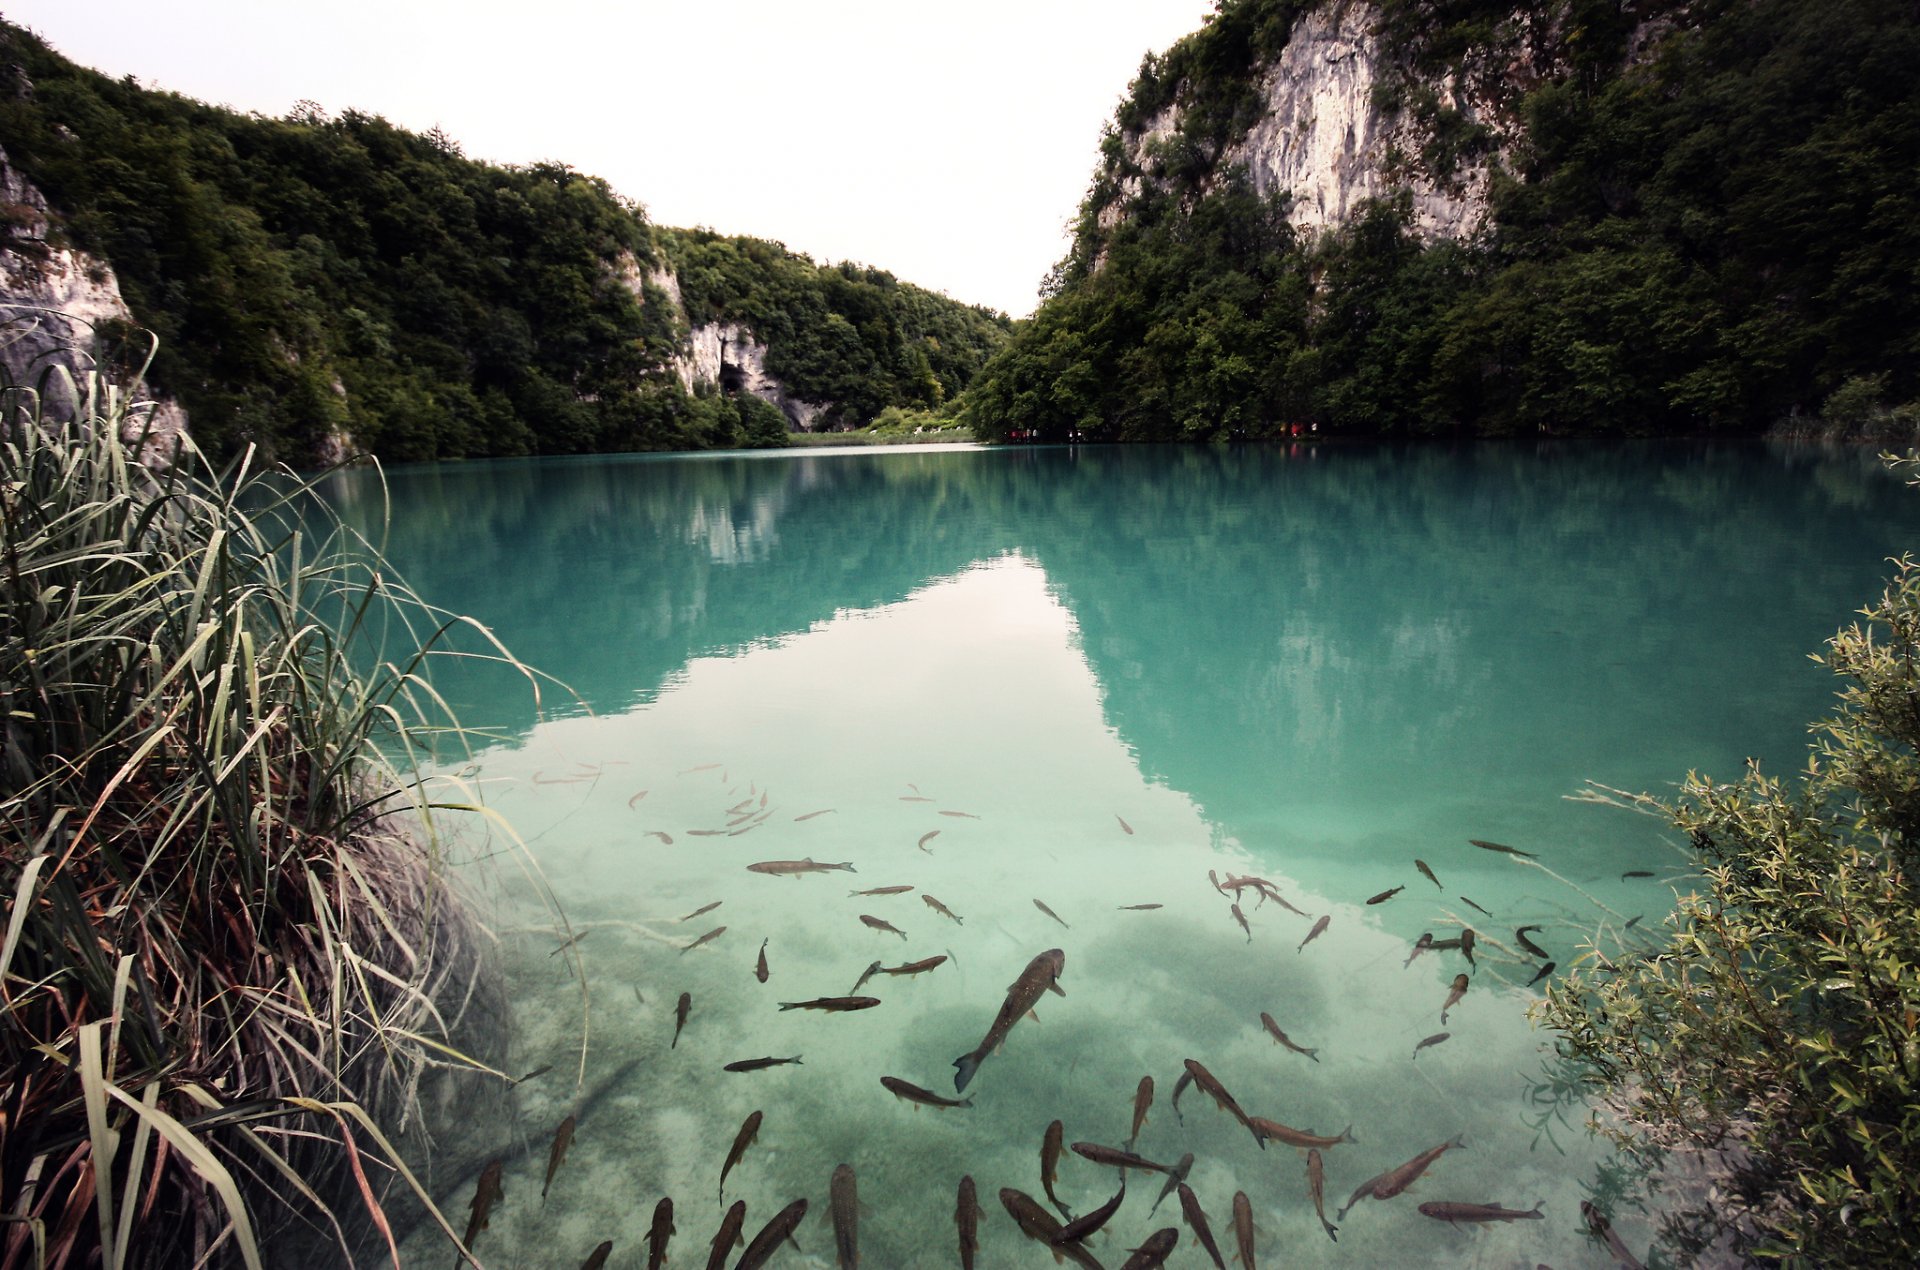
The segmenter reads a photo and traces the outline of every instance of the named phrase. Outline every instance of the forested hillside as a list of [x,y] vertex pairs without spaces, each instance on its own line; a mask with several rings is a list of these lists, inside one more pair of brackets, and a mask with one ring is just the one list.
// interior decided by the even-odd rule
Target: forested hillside
[[[1260,189],[1239,158],[1286,86],[1268,74],[1305,18],[1337,8],[1304,0],[1223,0],[1207,26],[1144,65],[1108,131],[1071,251],[1055,273],[1048,302],[974,387],[967,414],[979,435],[1155,439],[1273,436],[1296,430],[1390,435],[1743,431],[1824,415],[1833,426],[1920,425],[1920,10],[1903,0],[1551,0],[1391,0],[1364,7],[1378,66],[1367,105],[1396,139],[1382,151],[1383,191],[1325,232],[1302,228],[1288,189]],[[1486,217],[1474,233],[1433,232],[1416,213],[1421,191],[1457,192],[1475,174]]]
[[[687,338],[702,323],[727,321],[749,328],[790,397],[805,399],[813,427],[860,425],[888,406],[932,408],[956,394],[1007,336],[1007,320],[859,266],[820,266],[775,244],[653,227],[638,204],[559,162],[509,168],[467,160],[451,137],[411,134],[376,117],[304,104],[283,120],[240,114],[75,67],[30,33],[0,24],[0,140],[13,164],[47,195],[54,236],[111,265],[136,322],[160,335],[154,385],[184,404],[201,445],[221,456],[250,441],[295,462],[326,452],[338,437],[387,460],[782,444],[790,424],[772,404],[694,376]],[[676,268],[688,309],[675,301]]]

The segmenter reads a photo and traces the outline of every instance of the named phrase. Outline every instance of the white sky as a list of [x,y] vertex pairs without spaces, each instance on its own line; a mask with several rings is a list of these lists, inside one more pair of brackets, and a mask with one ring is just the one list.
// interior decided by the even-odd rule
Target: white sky
[[1148,49],[1160,50],[1203,23],[1210,0],[676,0],[320,0],[0,0],[0,11],[78,63],[217,104],[279,117],[303,97],[336,114],[352,107],[420,132],[439,124],[471,157],[503,163],[561,160],[643,203],[656,223],[771,238],[823,261],[857,259],[953,297],[1023,316],[1034,307],[1039,280],[1066,249],[1066,230],[1093,171],[1100,133]]

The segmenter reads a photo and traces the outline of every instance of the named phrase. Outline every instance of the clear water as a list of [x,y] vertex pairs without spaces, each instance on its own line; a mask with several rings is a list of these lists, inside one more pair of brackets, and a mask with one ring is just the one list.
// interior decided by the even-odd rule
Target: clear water
[[[523,1126],[538,1139],[600,1089],[543,1204],[544,1140],[516,1161],[478,1252],[492,1266],[574,1265],[610,1237],[616,1265],[638,1265],[657,1198],[675,1198],[674,1265],[702,1264],[723,1210],[718,1174],[737,1127],[756,1108],[766,1120],[724,1194],[748,1201],[748,1235],[797,1196],[823,1213],[835,1165],[857,1169],[865,1266],[956,1265],[955,1183],[971,1173],[983,1202],[979,1266],[1051,1265],[1000,1209],[1005,1185],[1039,1196],[1041,1137],[1056,1116],[1070,1141],[1123,1144],[1141,1076],[1158,1086],[1137,1150],[1161,1162],[1195,1154],[1190,1181],[1231,1257],[1233,1192],[1250,1195],[1263,1265],[1602,1265],[1577,1211],[1602,1152],[1577,1124],[1542,1127],[1529,1095],[1550,1040],[1525,1018],[1534,968],[1512,942],[1524,922],[1564,966],[1597,928],[1640,915],[1654,928],[1689,882],[1655,821],[1567,799],[1587,781],[1660,792],[1691,769],[1734,777],[1748,756],[1794,769],[1835,685],[1806,655],[1880,589],[1891,555],[1920,538],[1920,502],[1862,453],[1738,446],[1555,444],[1452,448],[908,450],[504,462],[391,471],[390,557],[428,599],[474,615],[577,697],[475,666],[450,666],[438,681],[467,722],[499,732],[467,774],[526,847],[475,826],[517,1003],[513,1066],[555,1068],[519,1090]],[[1197,1089],[1167,1106],[1185,1058],[1202,1061],[1251,1114],[1358,1141],[1325,1151],[1328,1217],[1363,1181],[1460,1134],[1409,1194],[1356,1206],[1330,1243],[1309,1203],[1302,1153],[1277,1143],[1264,1150]],[[979,1070],[969,1108],[919,1110],[880,1087],[887,1074],[952,1096],[954,1058],[975,1048],[1029,958],[1064,949],[1063,983]],[[1146,1177],[1091,1248],[1108,1265],[1180,1213]],[[864,967],[950,956],[930,974],[870,980],[881,1007],[844,1015],[777,1005],[848,993]],[[1545,1220],[1457,1229],[1416,1212],[1424,1199],[1540,1205]],[[1243,931],[1208,873],[1262,875],[1327,929],[1245,892]],[[1078,1213],[1113,1193],[1116,1171],[1067,1156],[1057,1192]],[[1481,936],[1477,970],[1450,952],[1403,962],[1417,934],[1453,935],[1464,922]],[[528,879],[536,865],[577,933],[582,988]],[[833,1236],[812,1216],[776,1264],[833,1265]],[[344,513],[374,528],[379,485],[360,473],[330,487]],[[856,868],[789,879],[747,871],[751,862],[809,858]],[[1473,837],[1533,850],[1558,877],[1468,844]],[[731,1060],[794,1054],[804,1063],[733,1075]],[[1263,1010],[1319,1061],[1279,1048],[1261,1028]],[[1441,1026],[1449,980],[1465,969],[1473,986]],[[1173,1265],[1210,1264],[1185,1232]],[[448,1255],[416,1233],[408,1264]],[[693,1008],[676,1048],[673,1005],[685,991]],[[1627,1243],[1645,1249],[1647,1225],[1623,1219]]]

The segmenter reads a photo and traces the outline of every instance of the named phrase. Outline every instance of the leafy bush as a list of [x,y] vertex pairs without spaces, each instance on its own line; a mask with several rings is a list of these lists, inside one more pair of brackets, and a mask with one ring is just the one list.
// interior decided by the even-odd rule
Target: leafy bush
[[1667,945],[1642,958],[1604,957],[1552,987],[1543,1011],[1567,1054],[1626,1117],[1607,1132],[1641,1157],[1735,1142],[1743,1149],[1717,1191],[1684,1204],[1668,1218],[1664,1237],[1685,1260],[1718,1243],[1746,1255],[1820,1266],[1913,1265],[1920,1248],[1920,965],[1920,564],[1905,557],[1884,597],[1830,641],[1822,661],[1846,681],[1835,716],[1820,724],[1808,769],[1792,782],[1764,775],[1756,766],[1734,784],[1692,775],[1676,801],[1634,800],[1670,818],[1701,858],[1708,886],[1681,902]]

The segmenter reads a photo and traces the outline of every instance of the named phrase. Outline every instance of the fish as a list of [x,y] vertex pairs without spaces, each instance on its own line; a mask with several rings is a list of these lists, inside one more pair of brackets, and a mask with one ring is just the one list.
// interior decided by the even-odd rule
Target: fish
[[766,1057],[736,1061],[725,1065],[723,1070],[729,1072],[750,1072],[781,1065],[802,1063],[802,1056],[797,1055],[788,1058]]
[[1115,817],[1123,831],[1128,835],[1133,835],[1134,831],[1127,821],[1116,813]]
[[1339,1134],[1331,1137],[1296,1129],[1263,1117],[1249,1117],[1249,1126],[1260,1141],[1277,1140],[1297,1148],[1331,1148],[1342,1143],[1354,1143],[1350,1125]]
[[1063,926],[1070,929],[1069,925],[1053,911],[1050,907],[1040,900],[1036,898],[1031,901],[1037,909]]
[[790,1203],[765,1225],[748,1244],[734,1270],[756,1270],[767,1263],[783,1241],[792,1241],[793,1233],[804,1219],[809,1203],[802,1197]]
[[1362,1198],[1370,1196],[1379,1200],[1386,1200],[1398,1195],[1422,1175],[1430,1165],[1448,1149],[1465,1145],[1462,1137],[1456,1137],[1428,1150],[1399,1166],[1362,1183],[1336,1215],[1336,1221],[1344,1220],[1344,1215]]
[[1306,1048],[1295,1043],[1282,1031],[1269,1013],[1262,1012],[1260,1016],[1262,1023],[1279,1044],[1292,1051],[1306,1056],[1317,1063],[1317,1049]]
[[945,816],[956,818],[967,818],[977,820],[981,818],[976,814],[964,811],[952,810],[941,810],[938,814]]
[[1067,1206],[1059,1200],[1054,1190],[1064,1137],[1064,1127],[1062,1119],[1053,1119],[1044,1132],[1040,1158],[1043,1190],[1048,1199],[1066,1220],[1070,1221],[1074,1218]]
[[919,795],[910,795],[908,796],[900,796],[898,800],[902,801],[920,803],[926,803],[936,801],[928,797]]
[[876,960],[867,967],[851,990],[850,995],[857,994],[859,990],[870,977],[882,969],[882,963]]
[[648,1251],[648,1270],[657,1270],[666,1263],[668,1243],[673,1234],[677,1233],[673,1221],[673,1204],[670,1197],[663,1197],[656,1206],[652,1223],[647,1235]]
[[1178,1243],[1178,1230],[1173,1226],[1155,1231],[1142,1245],[1130,1250],[1132,1254],[1120,1270],[1153,1270],[1164,1265]]
[[1214,888],[1223,895],[1227,894],[1226,888],[1222,886],[1215,871],[1210,869],[1208,872],[1208,877],[1210,882]]
[[1470,845],[1487,850],[1530,859],[1538,859],[1537,855],[1498,843],[1475,839],[1468,839]]
[[1552,956],[1548,952],[1527,938],[1527,932],[1542,929],[1539,925],[1529,925],[1518,928],[1515,932],[1516,941],[1531,954],[1544,960]]
[[1459,938],[1459,947],[1466,959],[1477,969],[1477,963],[1474,957],[1474,950],[1477,938],[1476,933],[1470,928],[1464,928]]
[[581,1270],[602,1270],[611,1254],[613,1244],[612,1240],[607,1240],[596,1246],[587,1259],[582,1265]]
[[690,836],[717,836],[727,833],[725,829],[715,829],[696,828],[683,831]]
[[1611,1254],[1624,1270],[1645,1270],[1644,1264],[1634,1257],[1613,1229],[1605,1216],[1591,1201],[1582,1200],[1580,1210],[1591,1231],[1605,1242]]
[[564,1159],[572,1141],[576,1126],[576,1118],[570,1114],[559,1125],[550,1148],[549,1160],[541,1194],[543,1202],[546,1197],[552,1181]]
[[1183,1216],[1197,1239],[1213,1260],[1217,1270],[1226,1270],[1225,1263],[1216,1244],[1207,1219],[1193,1190],[1183,1181],[1177,1186]]
[[1430,950],[1433,945],[1433,937],[1431,932],[1423,932],[1416,942],[1409,956],[1403,964],[1403,969],[1409,967],[1412,961],[1418,957],[1422,952]]
[[926,833],[921,836],[916,844],[919,849],[926,853],[931,854],[927,847],[927,843],[940,834],[941,830],[934,830]]
[[984,1059],[1003,1042],[1017,1021],[1031,1011],[1043,993],[1050,990],[1064,996],[1057,981],[1064,968],[1064,951],[1055,947],[1036,955],[1008,989],[1006,997],[979,1046],[956,1059],[956,1092],[963,1092]]
[[788,876],[837,870],[857,872],[851,862],[831,863],[814,862],[810,857],[799,861],[789,860],[764,861],[745,866],[747,870],[767,875]]
[[1418,871],[1426,877],[1439,889],[1444,889],[1431,869],[1424,861],[1416,858],[1414,862]]
[[1461,937],[1453,937],[1448,939],[1434,940],[1428,946],[1429,950],[1435,952],[1460,949],[1462,945]]
[[1083,1266],[1099,1267],[1099,1263],[1075,1243],[1060,1241],[1065,1228],[1031,1196],[1008,1186],[999,1192],[1002,1203],[1023,1234],[1046,1245],[1059,1257],[1068,1257]]
[[669,846],[673,845],[674,841],[671,835],[663,831],[646,831],[643,836],[655,838],[659,839],[662,843]]
[[949,959],[947,955],[942,954],[893,967],[881,967],[880,972],[891,976],[914,975],[935,969]]
[[1417,1053],[1428,1047],[1439,1044],[1450,1038],[1450,1032],[1441,1032],[1427,1037],[1420,1041],[1414,1049],[1412,1057],[1417,1060]]
[[1250,1200],[1242,1189],[1235,1192],[1232,1203],[1235,1234],[1239,1261],[1245,1270],[1257,1270],[1255,1254],[1255,1235]]
[[1650,878],[1656,876],[1653,871],[1643,870],[1632,870],[1621,873],[1621,880],[1625,880],[1639,878]]
[[1124,1199],[1126,1190],[1124,1172],[1120,1188],[1110,1200],[1066,1224],[1054,1242],[1058,1244],[1078,1243],[1099,1230],[1117,1211]]
[[1166,1174],[1170,1174],[1176,1166],[1156,1163],[1132,1152],[1088,1142],[1074,1142],[1070,1148],[1073,1152],[1094,1163],[1123,1169],[1134,1168]]
[[[1233,1115],[1238,1121],[1251,1130],[1251,1124],[1246,1114],[1216,1078],[1205,1067],[1195,1060],[1187,1059],[1184,1064],[1198,1087],[1214,1099],[1217,1106]],[[1259,1143],[1264,1150],[1264,1140]]]
[[691,994],[684,991],[679,997],[675,1009],[676,1025],[672,1043],[669,1048],[677,1048],[677,1040],[690,1013],[691,1001]]
[[809,812],[799,815],[794,818],[794,822],[803,822],[827,814],[832,814],[836,809],[829,808]]
[[513,1085],[518,1085],[534,1079],[552,1070],[553,1064],[544,1064],[509,1082]]
[[1191,1071],[1184,1071],[1177,1080],[1170,1098],[1170,1104],[1179,1122],[1184,1125],[1184,1119],[1178,1109],[1178,1100],[1182,1092],[1193,1083],[1193,1076]]
[[1324,1217],[1324,1165],[1319,1150],[1310,1148],[1307,1153],[1307,1170],[1309,1194],[1313,1201],[1316,1214],[1330,1240],[1337,1243],[1337,1227]]
[[763,1119],[763,1112],[755,1109],[743,1122],[726,1156],[719,1178],[719,1198],[724,1199],[724,1184],[729,1173],[744,1156],[745,1152],[757,1136]]
[[1143,1126],[1147,1121],[1154,1094],[1154,1081],[1150,1074],[1142,1077],[1137,1087],[1134,1101],[1131,1133],[1128,1142],[1128,1149],[1132,1149]]
[[1369,905],[1376,905],[1389,900],[1405,889],[1404,884],[1379,893],[1364,902]]
[[593,932],[589,929],[578,932],[549,953],[550,958],[574,946]]
[[723,765],[717,762],[698,765],[680,772],[680,775],[694,774],[707,771],[718,769]]
[[870,915],[860,914],[859,919],[863,924],[876,931],[881,931],[898,935],[904,941],[907,937],[905,932],[882,919]]
[[1316,922],[1308,934],[1295,949],[1298,952],[1320,935],[1327,929],[1330,923],[1330,915],[1322,915]]
[[494,1204],[505,1199],[501,1182],[503,1163],[498,1157],[489,1161],[483,1169],[478,1180],[475,1193],[470,1203],[471,1214],[462,1243],[470,1251],[478,1232],[488,1228],[488,1216]]
[[1233,917],[1246,934],[1247,942],[1251,943],[1251,932],[1250,927],[1239,904],[1236,902],[1230,905],[1230,910]]
[[1430,1218],[1454,1223],[1463,1222],[1510,1222],[1523,1219],[1543,1219],[1544,1215],[1537,1205],[1529,1211],[1521,1211],[1504,1208],[1496,1204],[1481,1204],[1452,1201],[1430,1201],[1419,1204],[1417,1211]]
[[723,1270],[727,1259],[733,1248],[745,1241],[742,1233],[747,1207],[745,1200],[737,1200],[727,1211],[710,1245],[711,1249],[706,1270]]
[[627,801],[627,805],[630,809],[634,807],[636,803],[647,797],[650,791],[647,789],[642,789],[635,794]]
[[962,1270],[973,1270],[974,1260],[978,1247],[978,1225],[981,1213],[977,1198],[977,1189],[972,1176],[964,1174],[958,1185],[955,1217]]
[[882,1003],[880,999],[867,996],[847,996],[843,997],[822,997],[804,1001],[780,1003],[780,1010],[807,1009],[828,1012],[849,1012],[870,1009]]
[[881,1076],[880,1083],[898,1098],[914,1103],[938,1108],[973,1107],[973,1099],[948,1099],[929,1090],[893,1076]]
[[1557,967],[1557,963],[1549,961],[1540,968],[1528,982],[1527,986],[1532,986],[1553,973]]
[[948,918],[958,924],[964,924],[964,920],[953,912],[945,905],[936,898],[929,894],[923,893],[922,897],[924,902],[937,913]]
[[755,977],[762,984],[766,983],[769,977],[769,969],[766,957],[766,949],[768,940],[764,938],[758,954],[755,969]]
[[859,1265],[858,1238],[858,1202],[855,1172],[850,1164],[842,1162],[834,1170],[831,1176],[829,1194],[829,1206],[840,1270],[857,1270]]
[[715,939],[724,933],[728,928],[723,925],[708,932],[680,949],[680,954],[682,955]]
[[1490,918],[1493,916],[1488,910],[1469,898],[1463,895],[1458,897],[1466,904]]
[[1156,910],[1164,907],[1162,903],[1144,903],[1123,906],[1119,906],[1119,911],[1143,911]]
[[1622,929],[1631,929],[1644,919],[1644,914],[1640,914],[1627,921]]
[[1451,1008],[1461,1000],[1468,990],[1470,982],[1469,976],[1464,973],[1460,973],[1455,976],[1452,982],[1448,996],[1440,1014],[1440,1020],[1444,1026],[1447,1020],[1447,1015]]
[[[1150,1218],[1164,1199],[1182,1185],[1190,1172],[1195,1157],[1189,1152],[1167,1172],[1167,1181],[1148,1212]],[[1123,1180],[1125,1176],[1124,1170],[1122,1174]]]
[[725,901],[714,901],[703,906],[678,919],[677,923],[683,923],[713,910],[720,906]]
[[912,885],[893,885],[882,887],[849,892],[849,897],[887,896],[909,892],[915,889]]

